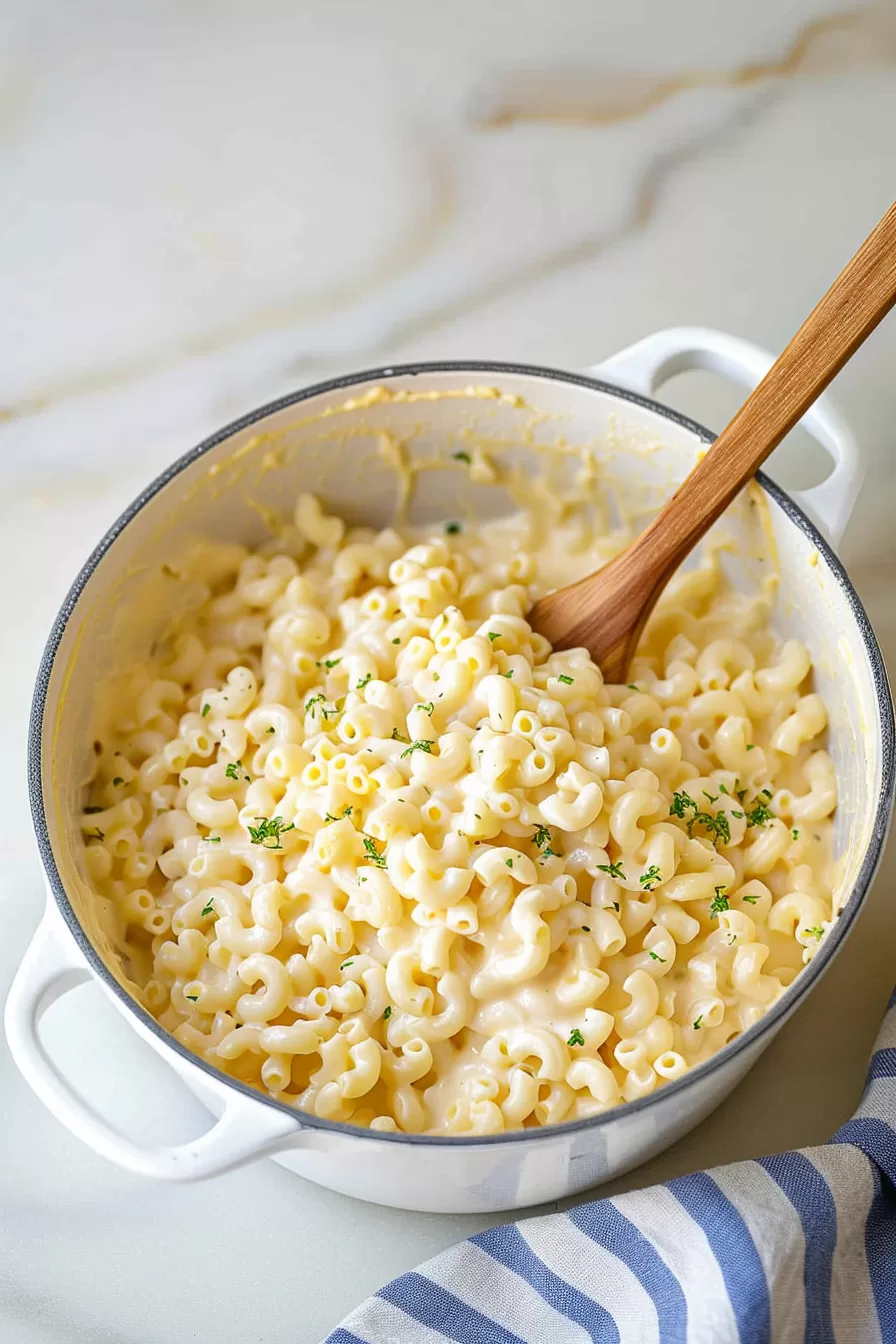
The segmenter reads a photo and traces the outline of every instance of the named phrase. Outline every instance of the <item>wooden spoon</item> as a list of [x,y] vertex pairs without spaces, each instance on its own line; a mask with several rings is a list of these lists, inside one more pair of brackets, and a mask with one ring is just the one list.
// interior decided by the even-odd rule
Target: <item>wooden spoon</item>
[[585,647],[610,683],[622,682],[646,620],[674,571],[896,302],[896,207],[894,203],[841,273],[757,387],[655,519],[621,554],[590,576],[539,599],[528,616],[530,624],[559,648]]

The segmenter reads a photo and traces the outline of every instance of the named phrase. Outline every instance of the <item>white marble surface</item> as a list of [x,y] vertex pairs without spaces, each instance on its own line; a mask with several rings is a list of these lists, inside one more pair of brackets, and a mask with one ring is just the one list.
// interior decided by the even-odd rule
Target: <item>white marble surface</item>
[[[335,3],[82,2],[10,0],[0,15],[0,178],[4,185],[0,290],[0,527],[10,561],[0,592],[3,651],[0,708],[0,991],[3,995],[40,913],[41,883],[22,778],[29,692],[44,636],[71,577],[98,536],[143,483],[205,432],[275,395],[338,370],[412,357],[502,357],[579,367],[662,325],[704,322],[779,348],[887,204],[896,178],[896,20],[892,4],[836,10],[822,0],[765,0],[734,8],[710,0],[483,4]],[[484,1220],[409,1215],[370,1207],[312,1188],[267,1162],[198,1188],[151,1186],[105,1165],[66,1133],[25,1088],[0,1044],[0,1340],[4,1344],[193,1341],[311,1344],[379,1283],[482,1225]],[[688,1139],[619,1185],[638,1184],[710,1163],[823,1139],[853,1108],[873,1033],[896,973],[896,865],[891,851],[860,924],[833,970],[732,1100]],[[896,654],[893,428],[896,409],[896,319],[890,319],[837,381],[837,396],[869,461],[868,481],[842,550],[890,658]],[[200,1129],[202,1113],[142,1051],[94,988],[69,997],[48,1026],[55,1050],[87,1092],[142,1134],[174,1108],[171,1137]],[[669,388],[669,398],[718,426],[736,395],[696,375]],[[785,485],[809,484],[818,463],[797,435],[771,467]]]

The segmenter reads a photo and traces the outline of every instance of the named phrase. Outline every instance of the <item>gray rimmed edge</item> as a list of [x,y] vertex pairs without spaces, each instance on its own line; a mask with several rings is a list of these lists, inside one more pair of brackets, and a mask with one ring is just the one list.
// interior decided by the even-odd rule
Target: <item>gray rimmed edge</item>
[[91,969],[142,1025],[194,1066],[251,1099],[294,1116],[301,1126],[366,1138],[376,1142],[431,1146],[497,1146],[599,1128],[627,1114],[646,1111],[712,1074],[792,1014],[836,957],[865,899],[881,859],[893,809],[896,755],[893,704],[881,652],[864,607],[844,568],[823,536],[796,503],[761,471],[757,476],[759,483],[818,550],[847,599],[871,667],[881,731],[881,786],[867,852],[852,892],[810,968],[758,1022],[708,1060],[652,1093],[592,1118],[486,1136],[447,1136],[388,1133],[319,1118],[271,1098],[218,1070],[178,1042],[126,992],[95,951],[70,904],[59,873],[48,834],[41,771],[41,748],[46,700],[54,663],[65,629],[90,578],[117,538],[148,502],[184,470],[218,444],[267,417],[313,397],[387,378],[452,373],[529,376],[603,392],[649,410],[710,443],[717,437],[701,425],[660,402],[591,376],[546,367],[493,361],[444,361],[385,366],[317,383],[246,414],[209,437],[174,462],[139,494],[101,539],[77,575],[52,626],[39,667],[30,713],[27,752],[28,787],[33,823],[43,867],[60,912]]

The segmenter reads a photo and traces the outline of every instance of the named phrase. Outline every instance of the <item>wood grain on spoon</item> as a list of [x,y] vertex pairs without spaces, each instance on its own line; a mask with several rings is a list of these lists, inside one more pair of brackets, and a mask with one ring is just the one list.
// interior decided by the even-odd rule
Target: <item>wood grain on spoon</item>
[[896,207],[894,203],[856,253],[759,384],[659,514],[628,548],[596,573],[540,599],[529,614],[530,624],[559,648],[585,647],[601,668],[607,681],[621,683],[647,618],[674,571],[896,302]]

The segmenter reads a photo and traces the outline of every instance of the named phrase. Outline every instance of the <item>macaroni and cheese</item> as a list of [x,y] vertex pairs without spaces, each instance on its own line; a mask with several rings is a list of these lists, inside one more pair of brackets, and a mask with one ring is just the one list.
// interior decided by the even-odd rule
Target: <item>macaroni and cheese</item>
[[525,621],[533,601],[556,581],[556,558],[528,552],[525,517],[467,529],[453,523],[418,534],[347,528],[306,495],[297,503],[292,544],[281,548],[205,547],[189,577],[197,592],[190,619],[111,691],[83,822],[86,866],[149,1010],[184,1045],[220,1069],[316,1116],[381,1130],[448,1135],[486,1134],[589,1117],[676,1079],[756,1022],[813,955],[835,915],[828,854],[837,783],[822,740],[827,721],[805,647],[769,633],[767,597],[737,595],[726,585],[717,551],[675,579],[653,616],[625,685],[607,685],[585,650],[554,651]]

